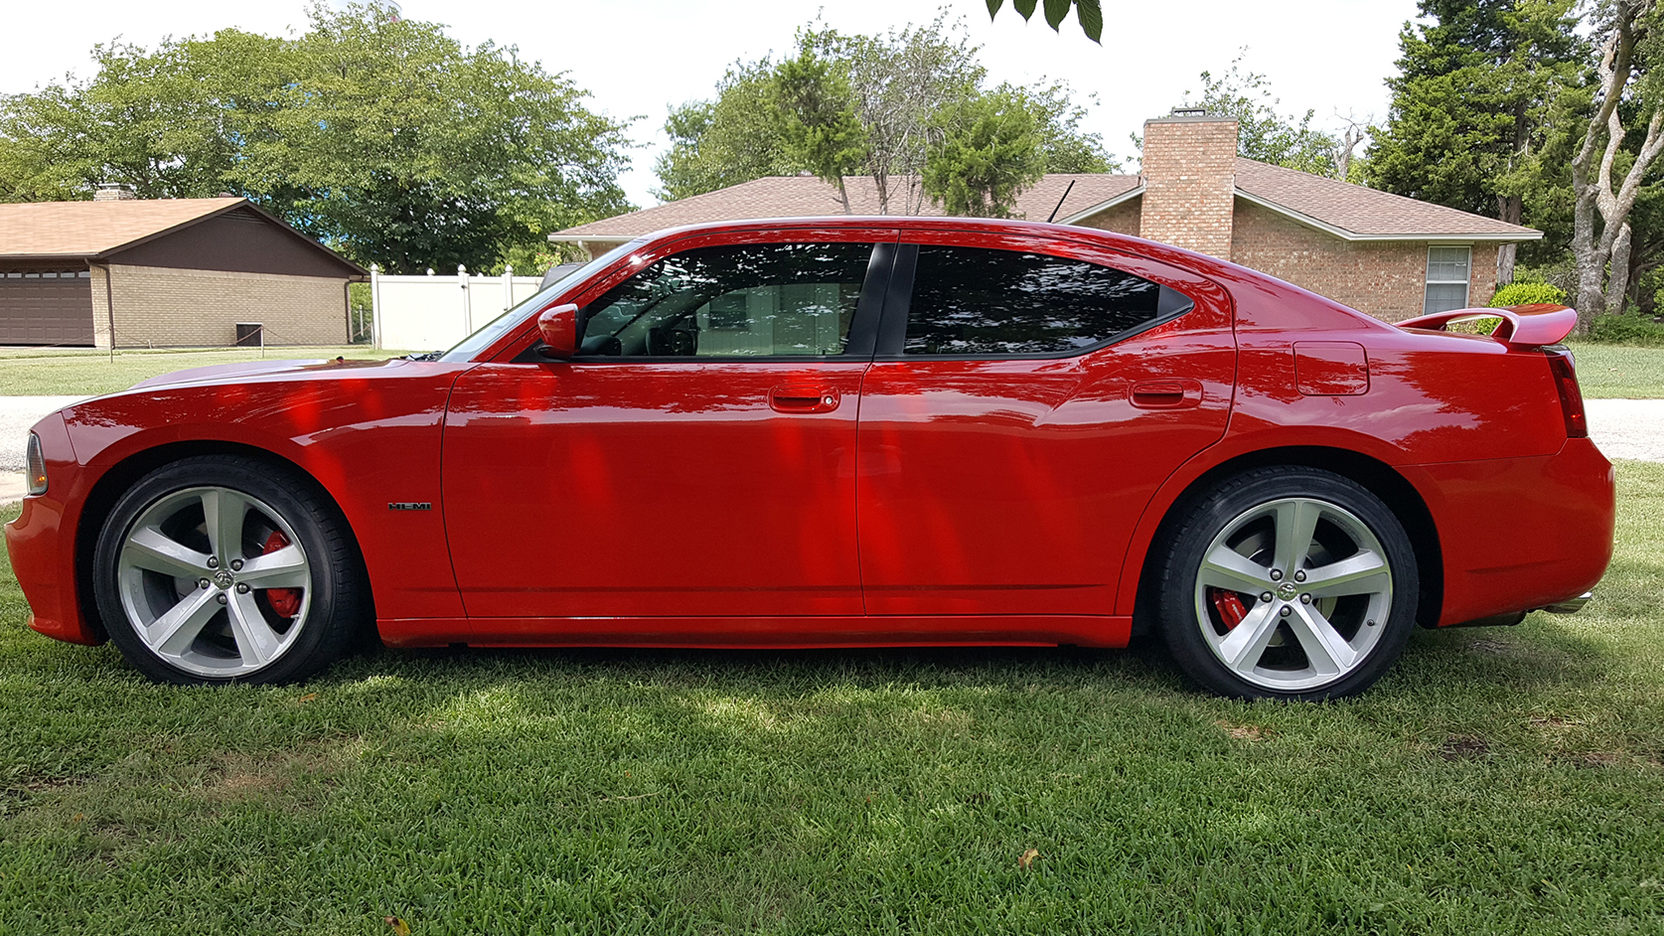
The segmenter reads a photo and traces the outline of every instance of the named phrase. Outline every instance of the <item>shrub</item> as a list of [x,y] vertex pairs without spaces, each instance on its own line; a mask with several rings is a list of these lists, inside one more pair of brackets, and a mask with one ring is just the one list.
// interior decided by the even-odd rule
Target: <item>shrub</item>
[[1489,303],[1489,307],[1496,308],[1519,305],[1540,304],[1565,304],[1566,293],[1558,287],[1548,283],[1534,282],[1517,282],[1500,287],[1495,293]]
[[1664,347],[1664,323],[1655,318],[1643,315],[1633,310],[1620,314],[1605,314],[1597,315],[1587,322],[1585,339],[1591,341],[1649,347]]

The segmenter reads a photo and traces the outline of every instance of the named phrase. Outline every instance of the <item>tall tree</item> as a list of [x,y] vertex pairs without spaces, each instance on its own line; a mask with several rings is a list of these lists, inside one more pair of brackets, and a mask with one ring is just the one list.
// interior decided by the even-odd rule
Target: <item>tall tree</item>
[[[899,196],[898,214],[916,214],[925,201],[920,179],[932,145],[941,143],[942,129],[934,114],[939,106],[974,96],[986,73],[976,59],[977,50],[961,30],[953,31],[943,14],[926,26],[910,25],[883,35],[847,35],[828,29],[806,31],[800,44],[840,63],[847,78],[855,112],[865,130],[864,173],[873,178],[881,213],[891,213],[893,203]],[[891,182],[893,176],[901,181],[899,188]]]
[[[1009,210],[1007,173],[979,172],[980,182],[965,176],[954,181],[949,165],[965,169],[988,164],[993,152],[1037,152],[1043,172],[1108,172],[1118,164],[1104,151],[1100,137],[1081,128],[1085,112],[1065,83],[1044,83],[1034,88],[985,88],[986,74],[961,25],[939,17],[931,23],[871,36],[845,34],[814,26],[799,32],[796,54],[778,65],[766,59],[733,66],[712,100],[691,102],[673,110],[666,127],[674,144],[657,162],[662,197],[681,198],[766,175],[810,172],[840,187],[844,175],[872,177],[881,212],[917,214],[929,196],[940,199],[952,187],[965,205],[980,204],[988,211]],[[1015,177],[1027,178],[1028,156],[1023,157]],[[1023,128],[1023,141],[1009,137],[1016,127]],[[939,172],[932,163],[949,160]]]
[[963,100],[937,110],[935,118],[941,142],[924,169],[922,183],[925,192],[936,199],[948,214],[968,216],[1008,217],[1021,188],[1041,178],[1046,165],[1035,111],[1017,88],[1002,86],[987,94]]
[[[1634,241],[1630,220],[1647,175],[1664,144],[1664,48],[1664,23],[1655,0],[1617,0],[1598,9],[1600,56],[1595,104],[1571,167],[1574,208],[1573,250],[1577,269],[1577,309],[1585,315],[1622,312],[1628,291]],[[1644,128],[1644,136],[1634,150],[1624,148],[1630,128]]]
[[[1550,129],[1550,108],[1565,90],[1581,84],[1587,48],[1575,32],[1574,0],[1419,0],[1419,10],[1429,23],[1406,23],[1400,34],[1399,74],[1388,80],[1393,96],[1388,122],[1374,131],[1367,172],[1369,183],[1386,190],[1523,225],[1528,193],[1562,168],[1538,159]],[[1498,249],[1498,283],[1512,281],[1515,256],[1513,244]]]
[[654,194],[665,201],[685,198],[765,176],[794,174],[811,168],[791,151],[774,87],[775,65],[766,58],[752,63],[734,63],[717,86],[716,96],[709,100],[697,100],[672,108],[664,128],[671,139],[671,147],[657,158],[654,169],[661,184]]
[[627,205],[615,178],[626,163],[623,126],[585,108],[586,93],[567,79],[520,59],[513,47],[464,47],[435,24],[391,17],[383,6],[315,7],[309,29],[293,40],[228,30],[209,37],[165,41],[152,52],[124,44],[99,48],[97,74],[0,103],[0,192],[12,199],[85,198],[98,182],[124,181],[145,197],[188,197],[230,192],[247,196],[353,259],[398,271],[463,264],[476,269],[525,260],[544,247],[546,231],[617,213]]
[[1233,116],[1239,122],[1238,153],[1244,157],[1320,175],[1338,177],[1338,157],[1342,144],[1333,136],[1311,128],[1316,113],[1311,109],[1298,117],[1280,115],[1276,108],[1279,103],[1265,75],[1242,69],[1245,52],[1239,52],[1226,73],[1216,78],[1209,70],[1201,72],[1202,90],[1198,93],[1185,93],[1185,105],[1205,107],[1210,113]]
[[774,75],[774,100],[784,120],[784,143],[793,158],[805,164],[818,177],[833,184],[838,190],[846,215],[852,211],[843,176],[859,169],[866,162],[867,144],[866,133],[855,110],[853,95],[846,77],[827,60],[817,55],[812,47],[804,46],[796,58],[781,63]]

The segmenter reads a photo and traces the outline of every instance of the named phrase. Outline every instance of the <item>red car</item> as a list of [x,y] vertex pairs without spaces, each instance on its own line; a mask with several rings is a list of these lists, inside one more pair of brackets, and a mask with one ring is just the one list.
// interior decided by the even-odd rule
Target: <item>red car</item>
[[267,362],[187,370],[68,407],[38,423],[29,439],[31,496],[5,534],[38,632],[82,644],[110,639],[146,675],[175,682],[285,682],[319,671],[371,622],[388,645],[810,647],[1000,644],[1118,647],[1143,630],[1161,633],[1182,668],[1207,689],[1242,697],[1331,698],[1365,689],[1395,660],[1414,627],[1516,622],[1530,609],[1575,610],[1605,570],[1613,547],[1613,468],[1588,438],[1570,353],[1558,346],[1576,319],[1558,306],[1506,310],[1492,336],[1442,331],[1464,311],[1391,326],[1275,279],[1188,251],[1081,228],[1017,222],[880,217],[730,223],[673,230],[626,244],[566,277],[445,353],[381,362]]

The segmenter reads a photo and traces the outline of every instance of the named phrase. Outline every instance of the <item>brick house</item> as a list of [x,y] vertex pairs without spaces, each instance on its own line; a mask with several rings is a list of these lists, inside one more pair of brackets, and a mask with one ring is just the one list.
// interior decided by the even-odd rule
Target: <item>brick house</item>
[[92,201],[0,204],[0,345],[91,346],[116,347],[228,346],[238,342],[295,345],[338,345],[348,342],[347,283],[368,276],[363,269],[299,233],[240,197],[144,200],[117,196],[105,189]]
[[[1541,239],[1538,231],[1446,207],[1238,157],[1236,120],[1205,115],[1176,115],[1146,121],[1141,174],[1049,174],[1020,194],[1013,215],[1043,221],[1055,211],[1057,222],[1115,231],[1184,247],[1260,270],[1389,321],[1487,302],[1495,288],[1497,245]],[[642,234],[683,224],[757,217],[804,217],[842,213],[842,204],[833,186],[814,177],[769,177],[556,232],[549,240],[578,244],[593,256]],[[871,177],[847,177],[846,184],[854,214],[881,213]],[[925,215],[943,213],[927,205]]]

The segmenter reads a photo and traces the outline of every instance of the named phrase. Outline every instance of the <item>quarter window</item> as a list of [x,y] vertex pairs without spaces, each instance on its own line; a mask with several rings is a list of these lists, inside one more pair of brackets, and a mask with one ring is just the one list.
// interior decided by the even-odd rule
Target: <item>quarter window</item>
[[794,243],[698,248],[661,259],[586,307],[579,353],[587,355],[673,357],[737,357],[832,356],[844,354],[874,245],[862,243]]
[[1026,252],[928,245],[919,248],[904,345],[906,355],[1002,356],[1076,353],[1189,308],[1189,300],[1162,286],[1125,272],[1086,262]]
[[1468,304],[1471,267],[1471,248],[1466,246],[1433,246],[1428,249],[1427,268],[1424,299],[1424,315],[1465,308]]

